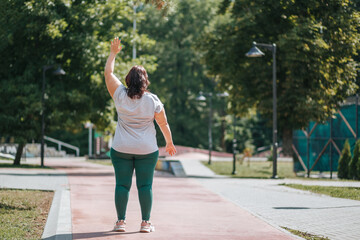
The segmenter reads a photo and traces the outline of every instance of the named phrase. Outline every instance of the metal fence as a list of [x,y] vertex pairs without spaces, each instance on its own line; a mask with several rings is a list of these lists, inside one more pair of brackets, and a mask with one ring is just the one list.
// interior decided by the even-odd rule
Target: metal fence
[[346,102],[342,105],[335,115],[327,121],[323,123],[310,122],[306,129],[298,130],[294,131],[293,136],[293,143],[294,157],[295,161],[294,166],[294,171],[306,171],[309,177],[311,171],[319,171],[321,172],[330,171],[330,178],[332,175],[333,171],[337,171],[338,165],[338,161],[344,144],[347,138],[348,139],[351,147],[351,151],[353,150],[356,140],[358,137],[359,113],[358,108],[358,94],[356,96],[348,98]]

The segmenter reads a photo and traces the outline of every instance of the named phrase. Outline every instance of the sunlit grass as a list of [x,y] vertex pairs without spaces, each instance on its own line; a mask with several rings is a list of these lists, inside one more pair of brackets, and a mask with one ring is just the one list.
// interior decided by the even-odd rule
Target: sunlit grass
[[305,232],[304,232],[297,230],[292,229],[285,227],[281,227],[284,229],[294,234],[295,235],[299,236],[307,240],[330,240],[329,238],[315,235]]
[[111,160],[105,159],[107,160],[99,160],[93,159],[95,160],[86,160],[89,162],[103,165],[112,166],[112,164]]
[[43,232],[54,193],[49,191],[20,190],[0,189],[0,239],[40,239]]
[[358,187],[343,187],[323,186],[314,186],[295,184],[282,184],[282,185],[290,187],[297,189],[308,191],[310,191],[314,193],[323,194],[333,197],[343,198],[356,200],[360,200],[360,188]]
[[[237,161],[236,168],[236,174],[232,176],[233,167],[233,163],[228,161],[213,161],[209,166],[207,162],[201,162],[208,167],[217,174],[222,175],[228,175],[233,177],[244,178],[269,178],[272,176],[273,168],[272,162],[244,162],[241,164]],[[277,173],[279,178],[288,178],[296,176],[293,170],[293,162],[278,162],[277,167]]]
[[38,169],[36,168],[43,169],[54,169],[52,168],[47,166],[41,167],[40,165],[34,164],[28,164],[22,163],[19,165],[14,165],[13,162],[5,163],[1,162],[3,163],[0,163],[0,168],[29,168]]

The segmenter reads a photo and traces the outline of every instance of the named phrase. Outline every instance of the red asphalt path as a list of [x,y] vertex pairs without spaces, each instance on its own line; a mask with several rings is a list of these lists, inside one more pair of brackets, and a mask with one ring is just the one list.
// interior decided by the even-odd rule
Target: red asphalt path
[[134,177],[127,209],[127,226],[126,233],[112,232],[113,225],[116,220],[116,212],[114,202],[114,195],[115,183],[113,167],[79,161],[71,162],[67,161],[49,164],[67,173],[70,187],[71,199],[73,239],[135,239],[178,240],[187,239],[205,240],[214,239],[218,240],[235,239],[248,240],[253,239],[270,240],[295,239],[290,235],[286,234],[263,221],[238,206],[201,186],[195,179],[158,176],[154,178],[153,189],[153,205],[151,219],[156,231],[152,233],[139,233],[141,216]]

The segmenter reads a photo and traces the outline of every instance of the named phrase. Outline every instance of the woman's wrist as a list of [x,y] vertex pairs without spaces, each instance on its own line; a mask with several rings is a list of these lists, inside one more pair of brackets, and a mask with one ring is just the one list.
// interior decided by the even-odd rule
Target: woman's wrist
[[116,57],[117,53],[110,51],[110,57]]

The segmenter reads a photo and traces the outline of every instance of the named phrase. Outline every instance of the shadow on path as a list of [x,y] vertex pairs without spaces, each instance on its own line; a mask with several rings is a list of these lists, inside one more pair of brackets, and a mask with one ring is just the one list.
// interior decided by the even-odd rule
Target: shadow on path
[[137,234],[135,233],[142,234],[138,231],[130,232],[124,232],[106,231],[100,231],[102,232],[97,232],[79,233],[73,233],[72,235],[73,239],[87,239],[103,237],[118,235],[120,238],[120,235]]
[[106,231],[103,231],[99,232],[91,232],[83,233],[63,234],[57,234],[53,236],[42,239],[45,240],[50,240],[61,239],[65,240],[78,239],[89,239],[96,238],[113,236],[117,235],[119,238],[121,234],[122,235],[135,234],[137,233],[142,234],[138,231],[134,232],[124,232]]

